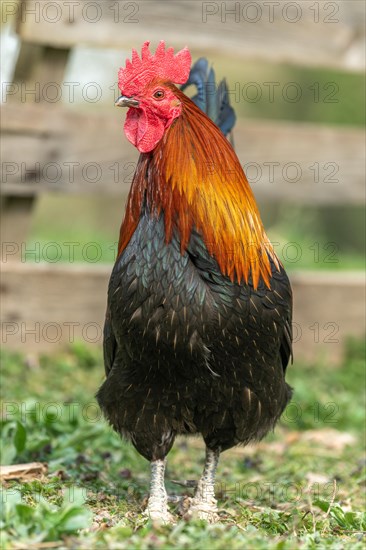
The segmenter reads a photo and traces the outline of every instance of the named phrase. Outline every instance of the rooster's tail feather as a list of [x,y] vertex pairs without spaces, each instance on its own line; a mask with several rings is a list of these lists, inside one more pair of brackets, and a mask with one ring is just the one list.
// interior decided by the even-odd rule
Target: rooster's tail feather
[[206,58],[200,58],[191,69],[188,81],[182,87],[183,91],[187,86],[192,85],[196,86],[197,90],[197,94],[192,97],[192,101],[203,111],[208,115],[211,119],[221,130],[226,137],[231,132],[236,120],[236,116],[234,110],[230,104],[229,93],[228,87],[225,78],[217,85],[215,79],[215,73],[212,67],[210,69]]

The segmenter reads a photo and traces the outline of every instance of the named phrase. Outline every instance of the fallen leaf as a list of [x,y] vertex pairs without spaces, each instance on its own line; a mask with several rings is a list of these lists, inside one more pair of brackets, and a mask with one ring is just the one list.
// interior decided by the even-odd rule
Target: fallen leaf
[[314,472],[309,472],[306,474],[306,478],[310,484],[325,484],[331,481],[330,477],[323,474],[318,473]]

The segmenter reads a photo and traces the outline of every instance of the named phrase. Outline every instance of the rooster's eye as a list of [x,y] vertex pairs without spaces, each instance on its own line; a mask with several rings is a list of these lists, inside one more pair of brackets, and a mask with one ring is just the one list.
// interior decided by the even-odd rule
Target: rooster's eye
[[165,95],[163,90],[157,90],[153,95],[154,98],[160,100],[164,98],[164,94]]

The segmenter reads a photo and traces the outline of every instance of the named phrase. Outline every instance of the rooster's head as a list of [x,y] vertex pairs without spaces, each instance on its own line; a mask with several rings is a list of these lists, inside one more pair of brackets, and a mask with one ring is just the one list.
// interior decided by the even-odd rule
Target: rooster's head
[[175,93],[175,84],[182,84],[186,82],[189,76],[191,61],[191,55],[186,47],[175,55],[172,47],[165,50],[165,43],[161,40],[154,55],[149,51],[149,42],[145,42],[142,47],[141,60],[136,50],[132,50],[132,60],[127,60],[125,68],[120,69],[118,75],[118,83],[121,95],[116,102],[117,106],[129,107],[124,127],[125,134],[130,142],[142,153],[152,151],[163,136],[165,131],[181,113],[182,107],[181,102]]

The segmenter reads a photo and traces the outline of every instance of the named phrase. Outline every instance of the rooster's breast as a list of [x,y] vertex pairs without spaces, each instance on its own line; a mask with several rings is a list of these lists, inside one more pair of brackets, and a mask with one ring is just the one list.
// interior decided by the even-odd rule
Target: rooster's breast
[[181,254],[179,240],[175,237],[166,244],[163,218],[157,220],[145,215],[141,219],[137,228],[128,245],[117,261],[112,274],[109,290],[109,313],[112,329],[119,347],[126,351],[126,360],[138,365],[140,374],[147,368],[154,372],[154,365],[166,370],[166,376],[204,376],[213,371],[222,377],[226,372],[232,379],[233,369],[239,370],[240,376],[247,378],[251,363],[261,363],[255,380],[260,380],[274,369],[282,369],[280,350],[285,326],[290,317],[291,301],[289,282],[284,271],[274,272],[271,291],[262,284],[255,291],[250,284],[236,284],[221,274],[216,260],[209,255],[201,237],[193,231],[187,252]]
[[146,358],[150,366],[153,361],[172,369],[174,364],[182,366],[182,374],[187,374],[187,367],[193,363],[197,365],[206,363],[208,352],[207,345],[210,331],[215,323],[217,306],[207,286],[195,267],[188,253],[181,254],[178,239],[174,237],[170,243],[166,243],[163,218],[157,220],[144,215],[128,245],[115,264],[109,287],[109,309],[113,331],[119,346],[126,348],[130,358],[142,368],[146,369]]

